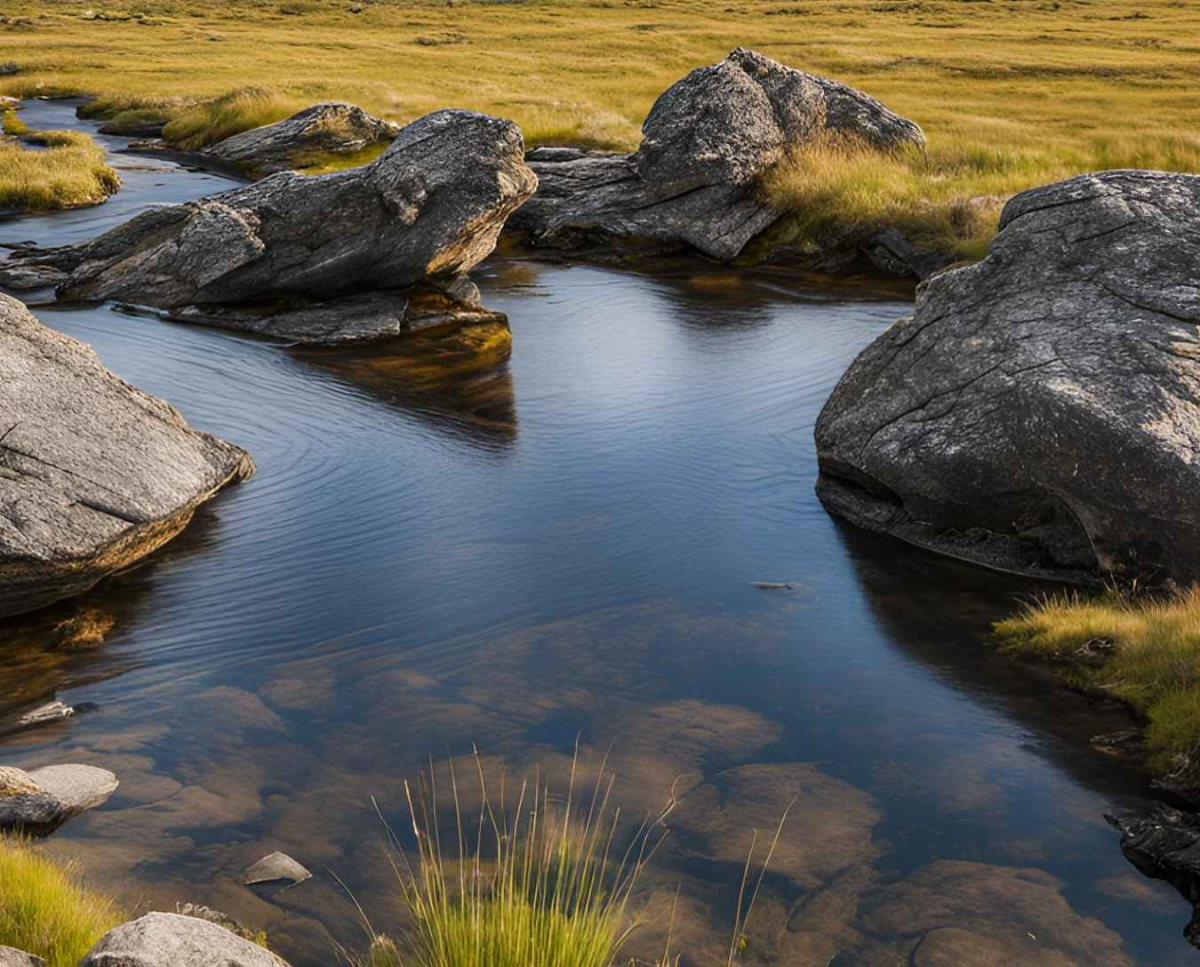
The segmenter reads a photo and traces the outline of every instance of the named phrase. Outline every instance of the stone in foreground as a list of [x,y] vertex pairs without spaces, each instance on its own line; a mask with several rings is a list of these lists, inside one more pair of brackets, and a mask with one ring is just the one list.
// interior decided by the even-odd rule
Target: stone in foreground
[[71,818],[105,802],[119,786],[116,776],[106,770],[86,765],[70,764],[51,766],[29,772],[11,767],[0,767],[0,830],[19,830],[36,835],[46,835]]
[[1192,918],[1183,930],[1183,935],[1193,946],[1200,947],[1200,816],[1159,805],[1149,812],[1105,817],[1121,834],[1121,849],[1126,858],[1141,872],[1150,877],[1167,881],[1192,903],[1195,909]]
[[401,129],[399,125],[376,118],[355,105],[342,102],[326,102],[311,106],[284,120],[234,135],[201,150],[201,154],[260,176],[305,167],[331,156],[348,156],[392,142]]
[[988,257],[976,265],[939,275],[921,287],[914,314],[898,321],[859,355],[838,385],[817,420],[818,494],[828,510],[864,528],[896,536],[919,546],[996,569],[1088,584],[1109,576],[1189,582],[1200,576],[1200,295],[1196,274],[1200,259],[1200,176],[1129,170],[1087,175],[1020,194],[1008,203]]
[[719,63],[693,71],[661,95],[643,124],[643,142],[633,155],[618,155],[558,148],[532,150],[527,157],[541,183],[537,194],[511,221],[536,246],[577,249],[617,246],[656,252],[692,248],[721,261],[734,259],[751,240],[781,215],[762,195],[760,181],[765,172],[792,150],[829,135],[855,139],[882,151],[925,144],[920,126],[891,112],[877,100],[833,80],[789,68],[753,51],[738,47]]
[[254,465],[243,449],[191,429],[172,406],[138,390],[106,370],[92,348],[43,326],[16,300],[0,295],[0,571],[0,617],[25,612],[79,593],[165,544],[187,525],[196,509],[226,486],[250,476]]
[[45,961],[40,958],[17,949],[5,946],[0,946],[0,967],[46,967]]
[[285,881],[296,884],[311,878],[313,874],[301,864],[286,854],[277,851],[261,858],[245,871],[242,878],[243,884],[248,885]]
[[289,298],[325,300],[368,289],[397,289],[431,279],[454,278],[489,255],[508,216],[535,191],[536,177],[525,164],[523,138],[513,123],[468,111],[444,109],[406,126],[385,153],[368,165],[310,178],[286,171],[247,186],[190,203],[153,209],[91,241],[57,249],[15,251],[0,267],[0,283],[11,287],[53,285],[64,300],[118,300],[165,309]]
[[78,967],[287,967],[287,963],[264,948],[242,938],[222,927],[202,919],[170,913],[151,913],[116,928],[100,939],[84,958]]

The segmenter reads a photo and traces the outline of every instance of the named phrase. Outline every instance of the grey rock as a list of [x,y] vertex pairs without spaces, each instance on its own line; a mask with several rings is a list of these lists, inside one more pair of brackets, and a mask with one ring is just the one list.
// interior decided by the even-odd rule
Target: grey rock
[[250,185],[187,204],[153,209],[88,242],[56,249],[15,251],[0,266],[0,284],[16,286],[64,273],[57,290],[62,299],[121,300],[162,309],[294,297],[323,300],[372,288],[400,288],[433,278],[451,278],[468,270],[491,252],[506,218],[536,189],[536,178],[525,162],[521,131],[510,122],[467,111],[445,109],[406,126],[385,153],[368,165],[316,177],[282,172]]
[[12,947],[0,946],[0,967],[46,967],[45,960]]
[[92,348],[41,325],[20,302],[0,294],[0,573],[0,617],[24,612],[85,591],[106,576],[161,547],[188,524],[196,508],[226,486],[252,474],[253,464],[246,452],[212,436],[192,430],[173,407],[138,390],[106,370]]
[[253,941],[257,933],[221,911],[215,910],[204,905],[188,903],[178,904],[175,912],[183,916],[192,917],[207,921],[227,930],[244,939]]
[[198,918],[168,913],[151,913],[116,928],[101,938],[80,963],[79,967],[287,967],[286,962],[267,950],[216,924]]
[[241,881],[246,885],[283,881],[288,881],[294,884],[299,883],[311,878],[312,873],[291,857],[281,852],[277,851],[263,857],[246,870]]
[[1195,285],[1200,256],[1200,176],[1112,170],[1021,193],[1004,208],[1000,232],[983,262],[934,277],[920,288],[914,314],[895,323],[853,362],[817,419],[818,493],[828,509],[860,526],[987,566],[1037,576],[1089,583],[1109,575],[1190,581],[1200,574],[1200,346],[1200,290]]
[[115,774],[92,766],[69,764],[46,767],[29,772],[11,767],[0,767],[0,829],[19,829],[38,835],[47,834],[69,819],[105,802],[119,786]]
[[326,102],[309,107],[282,121],[240,133],[201,150],[200,154],[260,175],[303,167],[307,159],[328,155],[349,155],[394,140],[401,130],[400,125],[376,118],[355,105],[342,102]]
[[656,251],[693,248],[716,259],[733,260],[751,240],[781,215],[761,194],[760,177],[791,150],[830,134],[853,137],[882,151],[925,144],[921,129],[869,96],[830,79],[789,68],[753,51],[738,47],[718,64],[694,70],[660,96],[643,124],[643,142],[631,156],[548,148],[529,152],[528,160],[541,182],[537,194],[511,221],[536,246],[580,248],[617,245]]
[[1161,804],[1145,811],[1106,816],[1106,820],[1121,833],[1121,849],[1126,858],[1142,873],[1152,878],[1165,880],[1175,887],[1195,907],[1193,917],[1183,930],[1184,937],[1194,946],[1200,947],[1200,815],[1180,811]]
[[37,707],[18,717],[15,723],[15,729],[22,729],[61,720],[72,717],[75,713],[75,709],[58,700]]

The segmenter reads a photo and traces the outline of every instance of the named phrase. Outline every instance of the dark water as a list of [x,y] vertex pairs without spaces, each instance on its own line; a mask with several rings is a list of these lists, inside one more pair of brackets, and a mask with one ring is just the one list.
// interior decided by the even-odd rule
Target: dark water
[[[1142,878],[1122,859],[1103,812],[1145,794],[1138,773],[1087,748],[1086,737],[1128,724],[1119,711],[1094,708],[990,650],[985,632],[1031,585],[944,561],[839,526],[815,501],[812,427],[823,400],[852,357],[907,307],[901,299],[688,263],[646,274],[495,258],[475,273],[487,304],[510,314],[515,346],[508,370],[485,383],[427,400],[402,392],[383,357],[300,355],[266,343],[100,308],[37,309],[44,323],[92,344],[115,372],[179,407],[192,424],[247,447],[260,474],[214,501],[167,550],[73,605],[6,627],[0,640],[0,713],[42,698],[97,703],[99,712],[3,741],[3,761],[30,767],[57,761],[92,761],[120,774],[119,796],[55,834],[54,848],[84,863],[91,880],[146,908],[202,901],[265,929],[296,965],[333,962],[335,944],[362,945],[355,912],[331,874],[352,888],[377,928],[395,927],[395,890],[371,796],[390,820],[403,825],[401,782],[432,756],[467,767],[473,744],[489,766],[560,779],[578,735],[586,768],[611,744],[616,798],[635,815],[661,805],[680,776],[675,828],[643,882],[657,912],[680,885],[675,944],[690,965],[722,957],[750,827],[766,827],[798,796],[749,935],[748,960],[793,965],[901,964],[929,930],[955,927],[988,937],[1015,964],[1189,964],[1198,956],[1179,936],[1188,908],[1169,888]],[[100,209],[0,223],[0,240],[55,244],[91,236],[150,204],[195,198],[232,182],[123,155],[125,190]],[[273,848],[295,855],[318,875],[282,894],[239,887],[235,874]],[[36,103],[24,115],[31,126],[76,126],[69,104]],[[662,917],[639,934],[636,953],[657,951]],[[796,592],[759,591],[752,581],[796,582]]]

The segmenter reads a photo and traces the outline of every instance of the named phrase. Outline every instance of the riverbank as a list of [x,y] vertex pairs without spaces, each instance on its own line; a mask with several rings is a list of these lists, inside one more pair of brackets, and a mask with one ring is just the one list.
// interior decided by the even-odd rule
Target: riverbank
[[863,166],[856,157],[821,157],[816,180],[810,163],[784,170],[768,187],[797,214],[780,228],[794,245],[876,224],[905,225],[957,258],[977,258],[993,231],[1001,200],[1015,192],[1084,171],[1121,167],[1200,169],[1200,145],[1187,122],[1200,26],[1185,7],[1163,0],[1146,3],[1016,5],[929,0],[919,3],[788,3],[724,8],[680,0],[635,7],[577,2],[344,4],[328,0],[295,0],[284,4],[239,3],[219,11],[188,12],[169,0],[154,0],[133,10],[66,3],[53,10],[19,0],[0,26],[21,52],[0,82],[0,93],[22,96],[86,93],[97,97],[89,111],[128,131],[166,124],[168,138],[193,148],[284,117],[321,99],[346,99],[387,120],[406,122],[447,104],[486,111],[518,122],[528,143],[621,149],[635,148],[642,119],[658,94],[697,65],[715,62],[736,45],[750,46],[784,63],[850,83],[921,124],[930,141],[926,153]]

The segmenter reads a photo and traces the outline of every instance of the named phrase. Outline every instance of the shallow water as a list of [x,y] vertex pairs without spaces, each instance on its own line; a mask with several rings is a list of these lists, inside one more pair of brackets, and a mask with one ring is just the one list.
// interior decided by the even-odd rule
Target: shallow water
[[[402,781],[432,756],[466,766],[474,744],[490,767],[561,777],[578,735],[587,767],[611,744],[616,799],[635,815],[661,806],[679,776],[671,834],[644,881],[656,912],[681,884],[675,941],[687,964],[722,956],[750,826],[766,827],[799,796],[749,934],[749,961],[801,965],[907,963],[910,949],[934,928],[961,927],[1029,949],[1025,963],[1187,964],[1198,956],[1180,937],[1188,906],[1169,887],[1141,878],[1123,859],[1102,814],[1146,794],[1138,773],[1087,748],[1086,737],[1127,724],[1121,712],[1094,708],[989,649],[986,628],[1033,585],[941,560],[839,525],[816,502],[812,428],[821,404],[852,357],[907,307],[902,299],[692,263],[665,265],[653,274],[495,258],[474,273],[488,306],[508,312],[515,342],[510,366],[491,380],[431,399],[402,392],[384,356],[308,353],[101,307],[38,308],[44,323],[92,344],[115,372],[179,407],[192,424],[248,448],[259,476],[221,496],[164,552],[72,605],[0,628],[0,716],[40,699],[97,703],[98,712],[0,741],[4,761],[29,767],[59,761],[92,761],[120,774],[119,795],[54,835],[53,848],[84,862],[91,880],[149,908],[203,902],[266,930],[296,966],[332,962],[336,942],[360,948],[363,937],[334,873],[357,895],[377,929],[395,928],[395,893],[371,796],[397,828],[403,827]],[[151,204],[188,200],[234,182],[123,154],[125,190],[99,209],[0,222],[0,242],[65,243],[94,235]],[[235,874],[273,848],[293,854],[318,876],[286,892],[239,887]],[[37,102],[24,113],[30,126],[77,127],[70,103]],[[638,953],[658,950],[662,916],[634,941]],[[759,591],[753,581],[796,582],[796,591]]]

